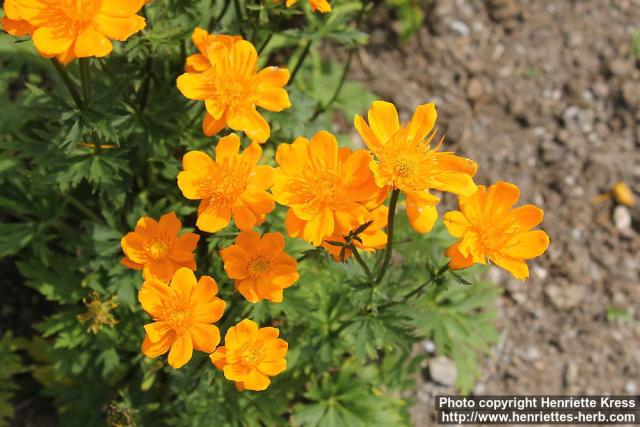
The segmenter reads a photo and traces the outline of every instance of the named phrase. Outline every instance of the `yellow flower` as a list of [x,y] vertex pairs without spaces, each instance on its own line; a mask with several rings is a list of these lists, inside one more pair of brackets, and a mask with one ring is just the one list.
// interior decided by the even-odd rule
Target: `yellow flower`
[[137,297],[143,308],[155,321],[144,326],[146,334],[142,346],[142,351],[148,358],[155,358],[169,351],[168,360],[169,365],[176,369],[186,364],[191,358],[194,349],[208,353],[212,353],[220,341],[220,330],[213,324],[222,317],[225,307],[225,302],[217,297],[218,288],[215,280],[208,276],[203,276],[197,281],[193,272],[186,268],[181,268],[176,272],[169,285],[155,279],[145,281]]
[[434,126],[437,114],[433,103],[418,106],[409,123],[405,126],[400,124],[396,108],[389,102],[375,101],[368,113],[368,123],[357,114],[353,123],[365,143],[375,156],[370,165],[377,184],[381,188],[387,186],[403,191],[407,198],[407,212],[410,223],[415,230],[421,233],[430,232],[437,218],[437,211],[435,207],[439,199],[429,193],[430,188],[462,195],[472,194],[477,188],[472,179],[477,169],[476,163],[448,152],[437,152],[438,147],[432,149],[430,143],[435,135]]
[[292,144],[280,144],[276,153],[276,160],[279,166],[276,170],[272,192],[277,202],[290,207],[285,222],[288,234],[292,237],[300,237],[318,247],[326,237],[333,235],[336,230],[347,230],[354,221],[362,225],[369,211],[362,205],[379,192],[368,166],[370,160],[369,153],[363,149],[353,152],[347,148],[338,148],[338,143],[333,135],[321,130],[310,141],[302,137],[297,138]]
[[277,375],[286,370],[286,355],[288,348],[287,342],[280,338],[278,329],[271,327],[258,328],[256,323],[248,319],[244,319],[235,326],[230,328],[225,335],[225,345],[217,348],[210,358],[213,364],[224,373],[225,378],[235,382],[239,391],[244,389],[258,391],[265,390],[271,382],[269,377]]
[[198,211],[197,227],[202,230],[213,233],[226,227],[230,222],[232,215],[237,227],[241,230],[248,230],[263,222],[267,213],[271,212],[275,207],[273,196],[266,191],[273,185],[273,169],[269,166],[256,166],[263,150],[255,143],[247,147],[242,154],[239,153],[240,141],[238,135],[232,134],[219,140],[215,150],[216,154],[215,161],[202,151],[190,151],[183,158],[183,171],[178,174],[178,185],[186,199],[201,201]]
[[[377,250],[385,247],[387,242],[387,236],[383,229],[387,226],[388,220],[388,208],[385,206],[380,206],[369,213],[365,220],[364,224],[370,223],[362,232],[357,234],[358,239],[351,239],[352,243],[357,249],[361,249],[368,252]],[[331,242],[346,244],[346,238],[351,233],[353,235],[362,224],[354,223],[349,229],[338,232],[333,235],[328,237],[323,241],[322,245],[331,255],[335,261],[340,261],[341,246],[329,243]],[[344,260],[348,259],[352,254],[351,249],[346,249],[344,253]]]
[[220,251],[221,256],[224,263],[224,268],[230,278],[234,279],[236,289],[244,296],[247,301],[254,303],[264,299],[273,302],[282,302],[283,296],[283,289],[290,287],[298,280],[297,261],[284,251],[285,242],[281,233],[267,233],[261,238],[258,233],[252,230],[240,232],[235,241],[235,244]]
[[[55,57],[61,62],[65,64],[76,58],[91,57],[104,57],[112,51],[112,40],[125,40],[145,27],[145,19],[135,14],[144,6],[144,0],[9,0],[5,6],[5,12],[9,21],[9,32],[17,35],[31,33],[34,45],[41,55],[48,58]],[[24,21],[28,26],[16,27],[15,21]],[[8,24],[3,20],[3,26]]]
[[198,54],[193,54],[187,57],[185,67],[185,72],[196,73],[205,71],[211,67],[208,54],[208,49],[229,49],[238,41],[242,40],[242,36],[234,36],[219,34],[209,34],[204,28],[196,27],[192,34],[192,41],[197,48],[199,52]]
[[[311,7],[312,11],[318,11],[322,13],[326,13],[332,10],[330,3],[326,0],[308,0]],[[286,6],[287,8],[291,7],[296,4],[299,0],[286,0]]]
[[196,248],[199,238],[197,234],[188,232],[178,236],[182,225],[173,211],[162,216],[159,222],[149,217],[142,217],[138,221],[134,232],[130,232],[121,239],[121,246],[126,256],[122,259],[121,263],[130,268],[143,271],[144,278],[153,277],[163,281],[169,281],[175,272],[182,267],[186,267],[192,270],[196,270],[196,264],[193,253]]
[[447,212],[444,217],[444,223],[450,234],[460,240],[448,249],[446,255],[451,258],[449,265],[452,269],[466,268],[476,263],[486,264],[488,259],[511,273],[516,279],[526,279],[530,275],[525,260],[540,256],[545,252],[549,244],[549,236],[543,230],[531,230],[543,221],[543,210],[533,205],[524,205],[514,209],[513,205],[518,201],[520,194],[518,187],[506,182],[498,182],[487,189],[483,186],[478,186],[478,190],[470,196],[459,196],[460,211]]
[[211,117],[203,126],[207,135],[214,135],[226,126],[238,131],[242,131],[255,142],[262,143],[266,141],[270,134],[269,124],[255,108],[260,107],[270,111],[278,112],[291,106],[288,95],[284,87],[289,79],[289,73],[287,69],[275,67],[268,67],[258,72],[257,67],[258,56],[255,47],[249,41],[241,40],[234,43],[229,47],[222,43],[216,44],[216,48],[206,50],[211,67],[200,73],[185,73],[178,77],[177,86],[181,93],[189,99],[205,101],[206,110]]

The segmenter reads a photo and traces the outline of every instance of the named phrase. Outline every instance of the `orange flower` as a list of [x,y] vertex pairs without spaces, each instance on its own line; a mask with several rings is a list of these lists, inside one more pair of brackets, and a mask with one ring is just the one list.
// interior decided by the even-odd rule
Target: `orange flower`
[[224,264],[224,268],[230,278],[234,279],[236,289],[244,296],[247,301],[254,303],[264,299],[273,302],[282,302],[283,296],[283,289],[290,287],[298,280],[297,261],[284,251],[285,242],[281,233],[266,233],[261,239],[258,233],[252,230],[240,232],[235,241],[235,244],[220,251]]
[[169,281],[174,274],[179,268],[184,267],[193,270],[197,269],[193,253],[196,248],[199,238],[197,234],[188,232],[178,236],[182,225],[173,211],[162,216],[158,222],[150,217],[142,217],[138,221],[134,232],[130,232],[121,239],[121,246],[126,256],[120,261],[124,265],[135,270],[142,270],[145,278],[153,277],[163,281]]
[[[339,261],[342,247],[328,242],[346,243],[346,236],[355,232],[361,226],[367,223],[371,223],[362,232],[357,234],[358,239],[351,239],[354,246],[359,249],[370,252],[385,247],[387,242],[387,236],[383,229],[387,226],[388,220],[388,206],[381,206],[370,212],[366,218],[364,224],[359,224],[353,223],[348,230],[339,231],[328,237],[323,241],[322,245],[331,255],[335,261]],[[344,260],[348,259],[352,254],[352,250],[348,249],[344,253]]]
[[472,195],[459,197],[460,211],[447,212],[444,217],[444,222],[450,234],[461,240],[449,248],[445,254],[451,258],[449,265],[451,269],[464,269],[475,263],[486,264],[488,259],[511,273],[518,279],[525,279],[529,277],[528,267],[524,260],[535,258],[543,254],[549,245],[549,237],[543,230],[530,230],[541,223],[543,219],[543,210],[533,205],[524,205],[514,209],[513,205],[518,201],[520,194],[518,187],[506,182],[498,182],[487,189],[483,186],[478,186],[478,190]]
[[[330,3],[326,0],[308,0],[312,11],[318,11],[322,13],[326,13],[332,10]],[[299,0],[286,0],[286,6],[287,8],[291,7],[296,4]]]
[[186,268],[181,268],[174,275],[169,285],[155,279],[145,281],[138,295],[139,301],[146,312],[153,318],[154,322],[144,325],[146,335],[142,344],[142,351],[148,358],[155,358],[169,351],[168,364],[177,370],[191,360],[193,349],[208,353],[212,353],[220,341],[220,330],[213,324],[222,317],[225,307],[225,302],[217,297],[218,288],[215,280],[208,276],[202,276],[197,282],[194,273]]
[[356,115],[354,122],[356,129],[368,147],[376,156],[370,165],[379,188],[389,186],[403,191],[407,198],[407,213],[412,227],[421,234],[431,230],[437,218],[436,205],[440,199],[428,193],[430,189],[450,192],[463,195],[470,195],[477,189],[472,179],[477,169],[476,163],[448,152],[437,152],[438,147],[431,149],[430,143],[436,132],[432,132],[437,114],[433,103],[421,105],[417,108],[410,122],[405,127],[400,124],[396,108],[389,102],[375,101],[368,113],[368,125],[361,116]]
[[192,34],[192,41],[197,48],[199,52],[198,54],[193,54],[187,57],[185,67],[185,72],[196,73],[205,71],[211,67],[209,60],[208,49],[230,49],[236,41],[242,40],[242,36],[234,36],[219,34],[209,34],[204,28],[196,27]]
[[222,229],[229,224],[232,216],[239,230],[248,230],[263,222],[267,213],[271,212],[275,207],[273,196],[266,191],[272,186],[273,170],[270,166],[257,166],[262,150],[258,144],[252,144],[239,155],[240,141],[238,135],[232,134],[220,139],[215,150],[216,160],[211,159],[207,154],[201,151],[189,151],[183,158],[183,171],[178,174],[178,185],[185,197],[192,200],[201,200],[198,212],[197,227],[202,230],[213,233]]
[[[45,57],[57,57],[60,62],[67,63],[76,58],[89,57],[103,57],[109,54],[113,48],[110,40],[125,40],[145,27],[145,19],[135,14],[144,6],[144,0],[10,0],[5,6],[5,13],[10,21],[25,21],[17,27],[15,23],[9,22],[9,32],[19,34],[31,33],[34,44],[39,53]],[[3,20],[3,26],[8,25]]]
[[280,338],[278,329],[271,327],[258,328],[257,323],[245,318],[234,327],[229,328],[225,336],[225,345],[217,348],[210,358],[213,364],[224,373],[225,378],[235,382],[239,391],[244,389],[258,391],[265,390],[271,382],[269,377],[277,375],[286,370],[286,355],[288,348],[287,342]]
[[216,48],[207,50],[207,56],[212,67],[200,73],[185,73],[178,77],[177,87],[184,96],[190,99],[205,101],[206,110],[212,118],[205,126],[207,135],[213,135],[226,126],[245,133],[255,142],[264,143],[270,135],[269,123],[255,110],[257,106],[270,111],[281,111],[291,106],[288,95],[284,87],[289,79],[289,73],[287,69],[275,67],[268,67],[257,73],[257,53],[255,47],[248,41],[240,40],[227,47],[224,43],[216,44]]
[[321,130],[310,141],[302,137],[297,138],[292,144],[280,144],[276,153],[277,167],[272,191],[277,202],[290,207],[285,222],[288,234],[292,237],[300,237],[318,247],[326,237],[333,235],[336,230],[348,230],[354,221],[361,225],[369,213],[362,204],[370,200],[378,191],[368,166],[370,160],[369,153],[363,149],[353,152],[347,148],[338,148],[338,143],[333,135]]

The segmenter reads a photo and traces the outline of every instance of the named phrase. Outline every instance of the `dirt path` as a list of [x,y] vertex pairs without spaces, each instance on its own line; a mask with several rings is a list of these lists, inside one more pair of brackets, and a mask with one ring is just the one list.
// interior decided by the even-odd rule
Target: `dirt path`
[[[415,106],[428,100],[437,101],[440,127],[447,135],[447,147],[479,161],[478,182],[487,183],[502,179],[519,184],[525,202],[533,202],[545,208],[544,227],[553,242],[547,254],[532,267],[532,278],[525,284],[513,281],[496,269],[489,273],[507,289],[500,301],[501,340],[485,363],[477,394],[558,394],[637,393],[640,386],[640,323],[636,307],[640,299],[640,64],[632,56],[634,32],[640,28],[640,1],[518,1],[512,0],[470,1],[440,0],[430,2],[426,26],[409,42],[400,44],[383,11],[375,16],[379,25],[373,32],[372,45],[362,52],[352,77],[365,81],[376,93],[404,108],[405,120]],[[606,191],[617,181],[624,181],[635,191],[636,205],[629,210],[610,201],[594,204],[591,198]],[[425,425],[432,423],[432,395],[449,390],[426,380],[417,393],[416,424]]]

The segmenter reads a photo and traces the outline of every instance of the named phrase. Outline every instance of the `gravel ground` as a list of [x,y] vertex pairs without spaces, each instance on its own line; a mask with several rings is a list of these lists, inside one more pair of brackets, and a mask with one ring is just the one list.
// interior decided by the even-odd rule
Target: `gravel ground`
[[[531,264],[532,278],[523,284],[495,268],[488,274],[507,290],[499,301],[501,340],[484,362],[483,375],[476,387],[475,394],[637,394],[640,386],[640,322],[635,303],[640,300],[640,107],[640,63],[633,55],[633,36],[640,27],[640,1],[599,1],[436,0],[428,2],[425,26],[408,42],[400,43],[386,11],[376,11],[371,45],[360,53],[350,77],[364,81],[376,94],[399,105],[406,119],[416,105],[432,99],[437,102],[440,129],[447,133],[446,147],[479,161],[478,183],[506,180],[519,184],[523,195],[521,202],[538,204],[546,211],[543,226],[552,239],[547,254]],[[433,381],[424,381],[417,390],[414,420],[418,426],[433,424],[433,395],[454,391]],[[617,181],[623,181],[635,192],[636,204],[628,208],[610,199],[595,204],[593,198],[608,191]]]

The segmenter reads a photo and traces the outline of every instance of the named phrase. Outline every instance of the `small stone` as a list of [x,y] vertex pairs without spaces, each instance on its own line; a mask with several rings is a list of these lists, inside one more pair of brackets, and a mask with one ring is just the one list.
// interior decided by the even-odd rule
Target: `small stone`
[[564,380],[566,385],[573,385],[578,377],[578,366],[575,364],[570,362],[566,367],[564,373]]
[[482,94],[483,92],[483,88],[482,84],[478,79],[474,78],[471,78],[467,86],[466,93],[467,91],[467,97],[471,100],[475,100],[479,98]]
[[625,392],[629,394],[633,394],[635,395],[637,391],[637,386],[635,382],[630,380],[625,384]]
[[428,340],[423,343],[424,348],[426,352],[430,353],[434,353],[436,351],[436,347],[434,343],[432,341]]
[[621,59],[614,59],[609,65],[609,69],[612,74],[618,76],[622,76],[630,74],[633,68],[633,66],[631,62]]
[[454,363],[449,359],[443,356],[439,356],[430,360],[429,365],[429,372],[432,380],[442,385],[451,386],[455,384],[457,377],[457,369]]
[[624,234],[627,234],[631,232],[631,225],[632,221],[630,212],[627,207],[622,205],[618,205],[614,210],[613,215],[613,221],[615,226],[618,230]]
[[454,20],[450,23],[449,27],[457,34],[461,36],[465,36],[465,37],[469,35],[470,31],[469,27],[463,22],[459,20]]
[[584,296],[584,287],[579,285],[566,285],[562,286],[556,285],[550,285],[545,288],[545,293],[552,303],[559,309],[569,309],[577,306],[582,300]]
[[535,276],[541,280],[543,280],[547,278],[548,274],[547,270],[541,266],[535,265],[533,268],[533,272]]

